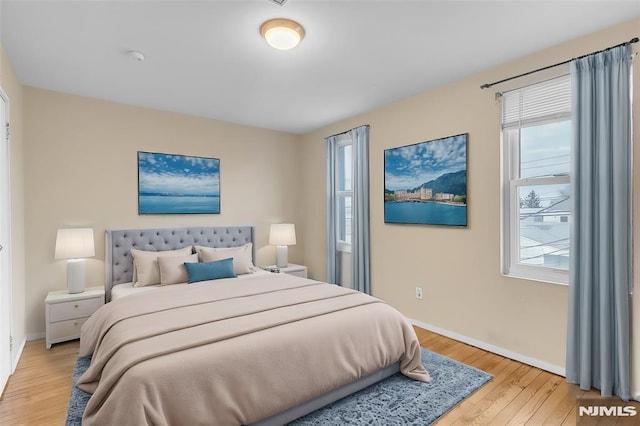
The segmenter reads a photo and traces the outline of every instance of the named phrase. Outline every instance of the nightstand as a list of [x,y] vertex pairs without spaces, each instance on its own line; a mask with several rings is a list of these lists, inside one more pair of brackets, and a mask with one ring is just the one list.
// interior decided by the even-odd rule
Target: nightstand
[[80,338],[80,330],[82,326],[93,313],[104,304],[105,297],[104,286],[97,287],[87,287],[83,293],[70,294],[67,290],[59,291],[51,291],[45,300],[46,310],[46,346],[49,350],[52,344],[75,339]]
[[[285,268],[279,268],[281,273],[285,273],[291,275],[298,276],[303,278],[307,278],[307,268],[306,266],[289,263],[287,267]],[[270,266],[275,268],[275,265]]]

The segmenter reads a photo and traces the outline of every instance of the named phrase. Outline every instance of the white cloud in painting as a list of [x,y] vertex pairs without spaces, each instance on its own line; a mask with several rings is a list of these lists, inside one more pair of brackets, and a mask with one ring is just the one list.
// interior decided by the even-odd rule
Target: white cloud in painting
[[458,135],[433,141],[406,146],[385,151],[385,188],[391,190],[403,190],[412,189],[432,180],[436,179],[444,174],[457,172],[466,169],[466,135]]
[[220,194],[219,181],[219,160],[215,159],[140,152],[138,156],[139,172],[139,192],[144,193],[216,196]]

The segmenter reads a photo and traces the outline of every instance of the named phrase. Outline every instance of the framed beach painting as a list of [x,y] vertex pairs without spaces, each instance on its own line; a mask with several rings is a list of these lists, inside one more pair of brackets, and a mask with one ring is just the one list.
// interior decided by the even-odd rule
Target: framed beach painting
[[138,214],[220,214],[220,159],[212,158],[145,152],[138,151]]
[[385,150],[384,155],[384,219],[386,223],[467,226],[467,149],[468,133]]

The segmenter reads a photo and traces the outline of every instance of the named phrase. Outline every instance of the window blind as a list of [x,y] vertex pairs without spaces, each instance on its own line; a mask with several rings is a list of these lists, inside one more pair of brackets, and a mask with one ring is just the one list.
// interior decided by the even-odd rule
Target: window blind
[[522,127],[528,124],[571,114],[571,82],[569,74],[504,93],[502,97],[502,128],[517,127]]

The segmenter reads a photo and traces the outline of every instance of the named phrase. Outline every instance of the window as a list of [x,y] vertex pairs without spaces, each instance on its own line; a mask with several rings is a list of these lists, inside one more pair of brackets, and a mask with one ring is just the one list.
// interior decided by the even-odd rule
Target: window
[[502,142],[503,156],[502,179],[502,233],[503,255],[502,264],[503,274],[512,276],[557,283],[568,283],[568,272],[570,249],[569,231],[571,219],[570,204],[570,192],[571,96],[570,77],[567,75],[505,93],[502,98]]
[[325,139],[327,158],[327,225],[326,229],[327,253],[327,282],[337,284],[370,294],[370,290],[369,175],[369,125],[364,125],[352,129],[342,134],[330,136]]
[[352,201],[353,197],[352,176],[352,141],[350,137],[344,136],[338,143],[336,154],[337,154],[336,169],[336,205],[338,210],[337,215],[337,233],[336,240],[338,244],[338,251],[350,252],[352,239]]

